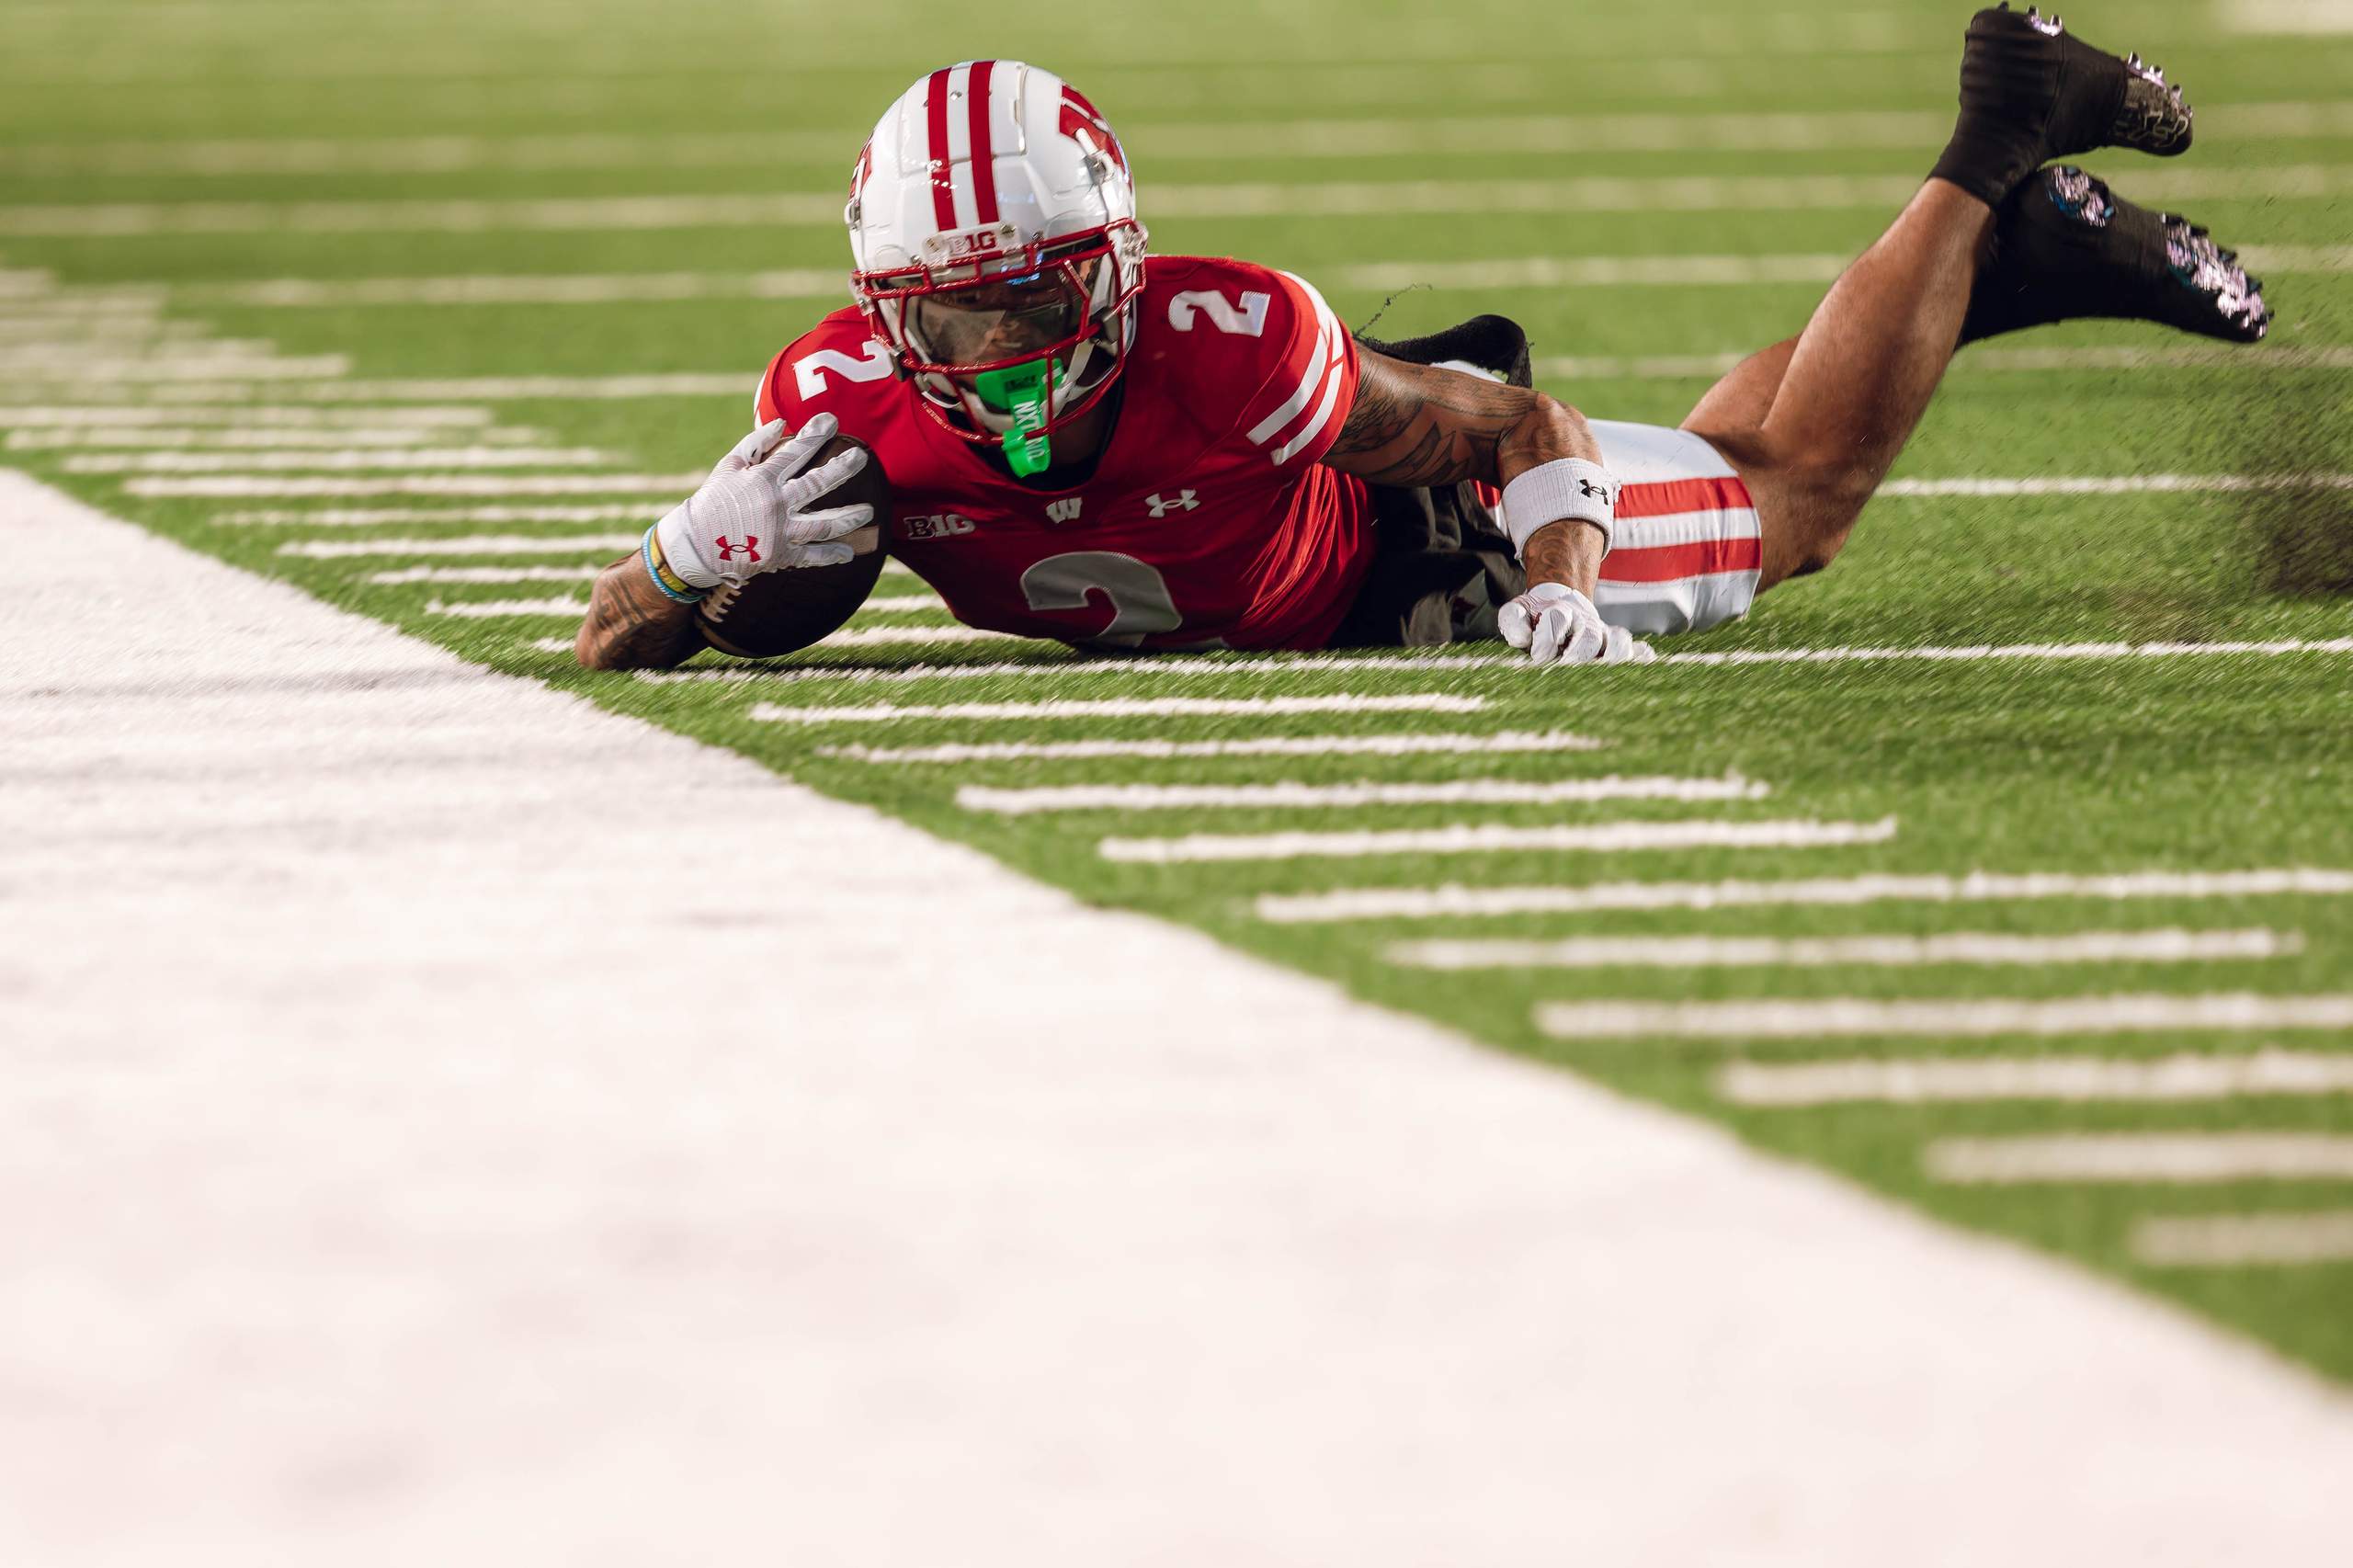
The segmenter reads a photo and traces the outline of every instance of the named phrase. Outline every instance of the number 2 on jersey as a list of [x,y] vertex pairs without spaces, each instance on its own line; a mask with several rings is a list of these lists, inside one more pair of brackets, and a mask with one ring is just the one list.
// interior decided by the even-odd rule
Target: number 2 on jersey
[[1097,644],[1138,647],[1146,636],[1176,631],[1184,622],[1158,570],[1128,554],[1108,551],[1084,551],[1056,555],[1035,562],[1022,574],[1021,585],[1029,608],[1040,611],[1085,609],[1093,592],[1108,597],[1115,613],[1104,631],[1085,641]]

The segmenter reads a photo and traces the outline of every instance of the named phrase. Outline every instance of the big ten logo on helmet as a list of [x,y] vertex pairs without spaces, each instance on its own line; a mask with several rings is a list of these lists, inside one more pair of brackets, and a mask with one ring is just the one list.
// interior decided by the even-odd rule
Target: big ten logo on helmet
[[938,540],[972,534],[977,527],[971,518],[954,513],[904,517],[900,520],[900,534],[906,540]]
[[936,233],[926,236],[922,244],[926,261],[934,266],[949,265],[1003,255],[1017,247],[1018,233],[1011,223],[1000,223],[989,226]]

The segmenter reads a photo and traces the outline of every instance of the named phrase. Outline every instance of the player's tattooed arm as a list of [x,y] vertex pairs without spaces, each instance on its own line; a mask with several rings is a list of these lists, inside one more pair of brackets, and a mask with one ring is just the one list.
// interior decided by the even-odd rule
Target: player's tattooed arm
[[[1599,447],[1581,413],[1540,392],[1504,385],[1472,375],[1408,363],[1364,349],[1355,404],[1324,462],[1376,484],[1405,488],[1477,481],[1501,487],[1529,470],[1559,459],[1602,460]],[[1561,582],[1590,595],[1607,542],[1599,529],[1585,523],[1563,521],[1538,530],[1522,551],[1532,582]]]
[[594,585],[591,604],[575,641],[574,654],[580,665],[593,669],[619,670],[672,667],[703,646],[693,603],[681,603],[663,594],[651,579],[639,554],[633,552],[603,570]]

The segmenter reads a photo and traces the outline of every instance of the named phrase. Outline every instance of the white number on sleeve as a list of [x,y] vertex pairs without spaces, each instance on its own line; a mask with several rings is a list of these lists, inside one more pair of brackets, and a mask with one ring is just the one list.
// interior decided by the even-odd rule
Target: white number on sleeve
[[1115,613],[1106,629],[1087,641],[1097,644],[1135,647],[1148,635],[1174,631],[1184,623],[1160,572],[1129,554],[1107,551],[1063,553],[1036,562],[1025,572],[1020,582],[1029,608],[1040,611],[1086,609],[1091,594],[1099,593],[1110,602]]
[[1272,296],[1260,290],[1243,293],[1239,309],[1215,290],[1194,290],[1176,293],[1170,301],[1169,323],[1176,331],[1193,331],[1198,315],[1206,315],[1216,329],[1227,335],[1262,336]]
[[869,382],[882,380],[893,373],[893,360],[890,348],[881,341],[870,339],[865,347],[865,358],[858,358],[834,349],[817,350],[792,362],[799,394],[804,401],[821,396],[824,389],[824,375],[828,369],[853,382]]

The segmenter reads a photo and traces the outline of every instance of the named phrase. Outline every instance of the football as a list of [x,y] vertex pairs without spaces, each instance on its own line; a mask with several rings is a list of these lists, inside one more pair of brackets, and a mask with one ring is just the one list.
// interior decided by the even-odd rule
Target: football
[[[808,648],[842,626],[867,599],[887,560],[881,542],[882,521],[889,517],[890,494],[886,478],[870,449],[868,464],[819,503],[826,507],[864,503],[872,506],[878,522],[847,536],[856,554],[849,563],[771,571],[738,585],[721,585],[698,606],[696,623],[705,643],[714,650],[741,658],[769,658]],[[813,463],[822,464],[860,442],[839,435],[821,450]]]

